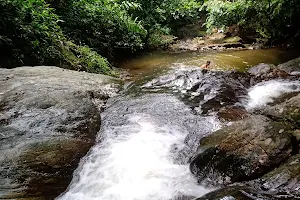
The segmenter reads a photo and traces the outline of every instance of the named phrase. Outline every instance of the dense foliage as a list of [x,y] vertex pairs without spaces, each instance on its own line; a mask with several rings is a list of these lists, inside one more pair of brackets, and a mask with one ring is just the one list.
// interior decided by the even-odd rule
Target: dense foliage
[[296,36],[299,34],[300,26],[300,2],[297,0],[262,0],[258,1],[252,0],[231,0],[233,1],[225,0],[208,0],[203,6],[207,13],[206,27],[210,30],[215,27],[219,28],[236,24],[242,28],[247,30],[254,31],[259,34],[260,38],[271,43],[282,42],[288,38]]
[[128,15],[127,11],[123,8],[123,4],[119,4],[116,2],[109,0],[73,0],[70,4],[63,12],[61,15],[63,22],[61,25],[66,34],[77,42],[93,47],[106,56],[110,57],[114,48],[126,48],[131,49],[140,48],[143,44],[143,38],[146,32],[141,24],[135,19]]
[[131,12],[133,16],[140,19],[143,26],[147,31],[148,36],[146,39],[150,37],[152,33],[159,32],[163,32],[167,34],[172,32],[172,29],[176,29],[177,27],[185,24],[190,23],[199,17],[199,11],[202,4],[196,1],[190,0],[131,0],[139,5],[139,9],[136,9]]
[[172,42],[177,29],[185,25],[206,19],[206,27],[208,31],[218,28],[223,28],[233,25],[237,26],[246,33],[256,33],[255,37],[262,41],[272,43],[278,43],[300,35],[300,3],[296,0],[263,0],[259,1],[251,0],[0,0],[0,67],[9,67],[25,65],[56,65],[72,69],[109,74],[113,73],[106,58],[110,61],[119,56],[114,54],[120,50],[125,50],[130,52],[151,47],[158,47]]
[[48,0],[51,5],[57,9],[57,13],[61,16],[63,23],[60,24],[66,34],[77,42],[85,44],[98,50],[97,51],[110,58],[113,57],[112,52],[116,49],[124,48],[132,51],[140,49],[150,45],[163,44],[170,41],[170,37],[159,37],[163,34],[171,34],[171,29],[179,25],[180,21],[194,20],[198,17],[197,13],[202,5],[194,0],[133,0],[129,1],[117,0],[76,0],[70,1],[52,0]]
[[99,72],[107,74],[111,74],[112,73],[106,60],[95,52],[86,47],[78,46],[67,40],[58,24],[59,18],[47,4],[42,0],[1,0],[0,3],[0,53],[0,65],[3,67],[10,67],[24,65],[40,65],[44,64],[49,65],[57,65],[72,69],[89,71],[90,72]]

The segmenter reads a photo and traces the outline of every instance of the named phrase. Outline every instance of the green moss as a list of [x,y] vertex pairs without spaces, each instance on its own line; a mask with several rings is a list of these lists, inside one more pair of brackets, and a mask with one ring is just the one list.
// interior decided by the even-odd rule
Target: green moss
[[115,76],[118,76],[118,73],[112,69],[107,59],[101,56],[96,52],[90,49],[89,47],[85,46],[79,46],[70,41],[66,41],[60,48],[62,53],[63,59],[66,62],[65,65],[68,69],[70,66],[72,70],[73,69],[93,73],[98,73]]
[[227,138],[229,134],[233,131],[232,127],[225,127],[221,129],[216,131],[210,135],[201,139],[200,142],[200,147],[205,148],[214,147],[219,144],[220,144],[220,142]]
[[233,37],[231,37],[224,39],[224,42],[227,43],[234,43],[242,41],[241,40],[241,38],[237,36]]

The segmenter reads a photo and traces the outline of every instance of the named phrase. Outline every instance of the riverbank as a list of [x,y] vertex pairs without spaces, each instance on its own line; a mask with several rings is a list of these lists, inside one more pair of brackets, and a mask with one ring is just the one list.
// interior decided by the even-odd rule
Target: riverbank
[[241,50],[250,49],[248,50],[259,49],[264,48],[264,47],[263,43],[248,43],[248,44],[240,37],[238,35],[234,36],[227,36],[233,34],[229,32],[225,33],[218,33],[208,34],[202,37],[185,38],[175,41],[166,48],[171,52],[177,52],[175,53],[185,52],[201,52],[214,51],[237,50]]

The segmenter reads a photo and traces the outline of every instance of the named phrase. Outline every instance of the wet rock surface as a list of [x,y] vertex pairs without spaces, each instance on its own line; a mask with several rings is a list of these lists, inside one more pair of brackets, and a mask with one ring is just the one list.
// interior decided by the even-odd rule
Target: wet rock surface
[[200,198],[197,198],[197,200],[213,200],[217,199],[248,200],[258,199],[269,200],[292,200],[299,199],[300,193],[300,160],[299,154],[289,158],[286,162],[282,163],[279,167],[266,174],[260,178],[252,181],[234,184],[229,186],[212,192]]
[[285,95],[270,105],[266,107],[262,110],[262,113],[271,117],[278,120],[283,120],[288,121],[294,125],[294,126],[299,128],[300,126],[300,92],[293,92],[295,93],[290,93],[286,95]]
[[300,154],[293,156],[279,167],[268,173],[261,178],[250,183],[253,185],[261,185],[261,189],[265,191],[267,191],[275,196],[280,197],[299,197],[300,195]]
[[115,95],[119,89],[119,84],[118,80],[105,76],[60,69],[61,68],[41,66],[39,67],[22,67],[9,70],[5,69],[0,69],[0,163],[0,199],[53,199],[65,190],[79,161],[86,153],[93,144],[101,123],[100,110],[103,109],[108,98]]
[[296,58],[285,63],[278,65],[278,69],[279,69],[286,72],[287,73],[291,74],[292,75],[300,75],[300,57],[298,58]]
[[[256,192],[253,188],[246,186],[242,186],[232,186],[220,189],[205,195],[199,198],[195,199],[196,200],[252,200],[256,198],[260,198],[263,196],[262,195]],[[270,199],[265,199],[268,200]]]
[[300,175],[299,145],[300,133],[299,129],[300,125],[299,110],[300,101],[298,89],[290,87],[298,87],[299,81],[299,58],[298,58],[277,66],[266,64],[261,64],[250,69],[247,72],[251,77],[250,85],[265,81],[276,79],[286,83],[290,81],[289,92],[279,96],[268,104],[252,111],[252,113],[236,107],[224,107],[218,113],[219,118],[225,121],[231,121],[240,120],[230,124],[206,137],[201,139],[197,152],[193,158],[190,166],[191,170],[196,176],[200,182],[208,184],[221,185],[221,189],[212,192],[196,200],[251,199],[276,200],[292,200],[300,198]]
[[275,79],[298,80],[300,76],[300,58],[297,58],[282,64],[276,66],[272,64],[268,64],[262,63],[256,66],[250,68],[247,72],[250,74],[251,78],[251,85],[253,85],[259,82],[264,81]]
[[251,115],[244,108],[236,106],[228,106],[226,107],[221,108],[217,114],[220,120],[225,122],[229,122],[236,121],[246,118]]
[[175,92],[179,93],[184,102],[188,104],[196,113],[201,114],[205,114],[211,111],[217,111],[221,108],[226,106],[233,105],[239,100],[239,97],[245,95],[247,89],[250,85],[250,77],[248,74],[239,72],[231,71],[227,72],[217,71],[212,71],[197,69],[193,69],[185,70],[183,69],[166,75],[153,80],[147,83],[143,87],[146,89],[154,90],[156,91],[170,89],[173,93]]
[[[200,142],[200,148],[207,148],[204,152],[195,157],[190,166],[192,172],[197,176],[199,181],[206,179],[213,180],[220,184],[225,184],[229,183],[254,179],[267,172],[289,158],[292,152],[293,148],[291,136],[289,134],[290,127],[280,122],[275,122],[263,116],[252,116],[250,117],[236,122],[231,125],[217,131],[210,136],[203,138]],[[217,181],[215,177],[218,177]]]

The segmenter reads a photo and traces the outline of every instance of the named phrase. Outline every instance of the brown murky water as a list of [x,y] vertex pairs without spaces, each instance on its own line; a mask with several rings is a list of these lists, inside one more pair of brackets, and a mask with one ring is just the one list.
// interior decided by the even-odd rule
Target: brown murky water
[[210,68],[213,70],[230,70],[234,69],[239,70],[244,70],[252,66],[256,65],[260,63],[271,63],[276,65],[287,61],[296,57],[300,55],[300,50],[291,50],[287,51],[282,49],[276,48],[271,49],[249,50],[232,51],[220,52],[198,53],[192,52],[186,53],[169,53],[157,52],[150,54],[145,55],[134,59],[128,60],[124,62],[119,64],[120,68],[128,69],[130,74],[132,75],[132,79],[135,80],[142,77],[166,70],[172,67],[181,66],[200,66],[210,59],[211,63]]

